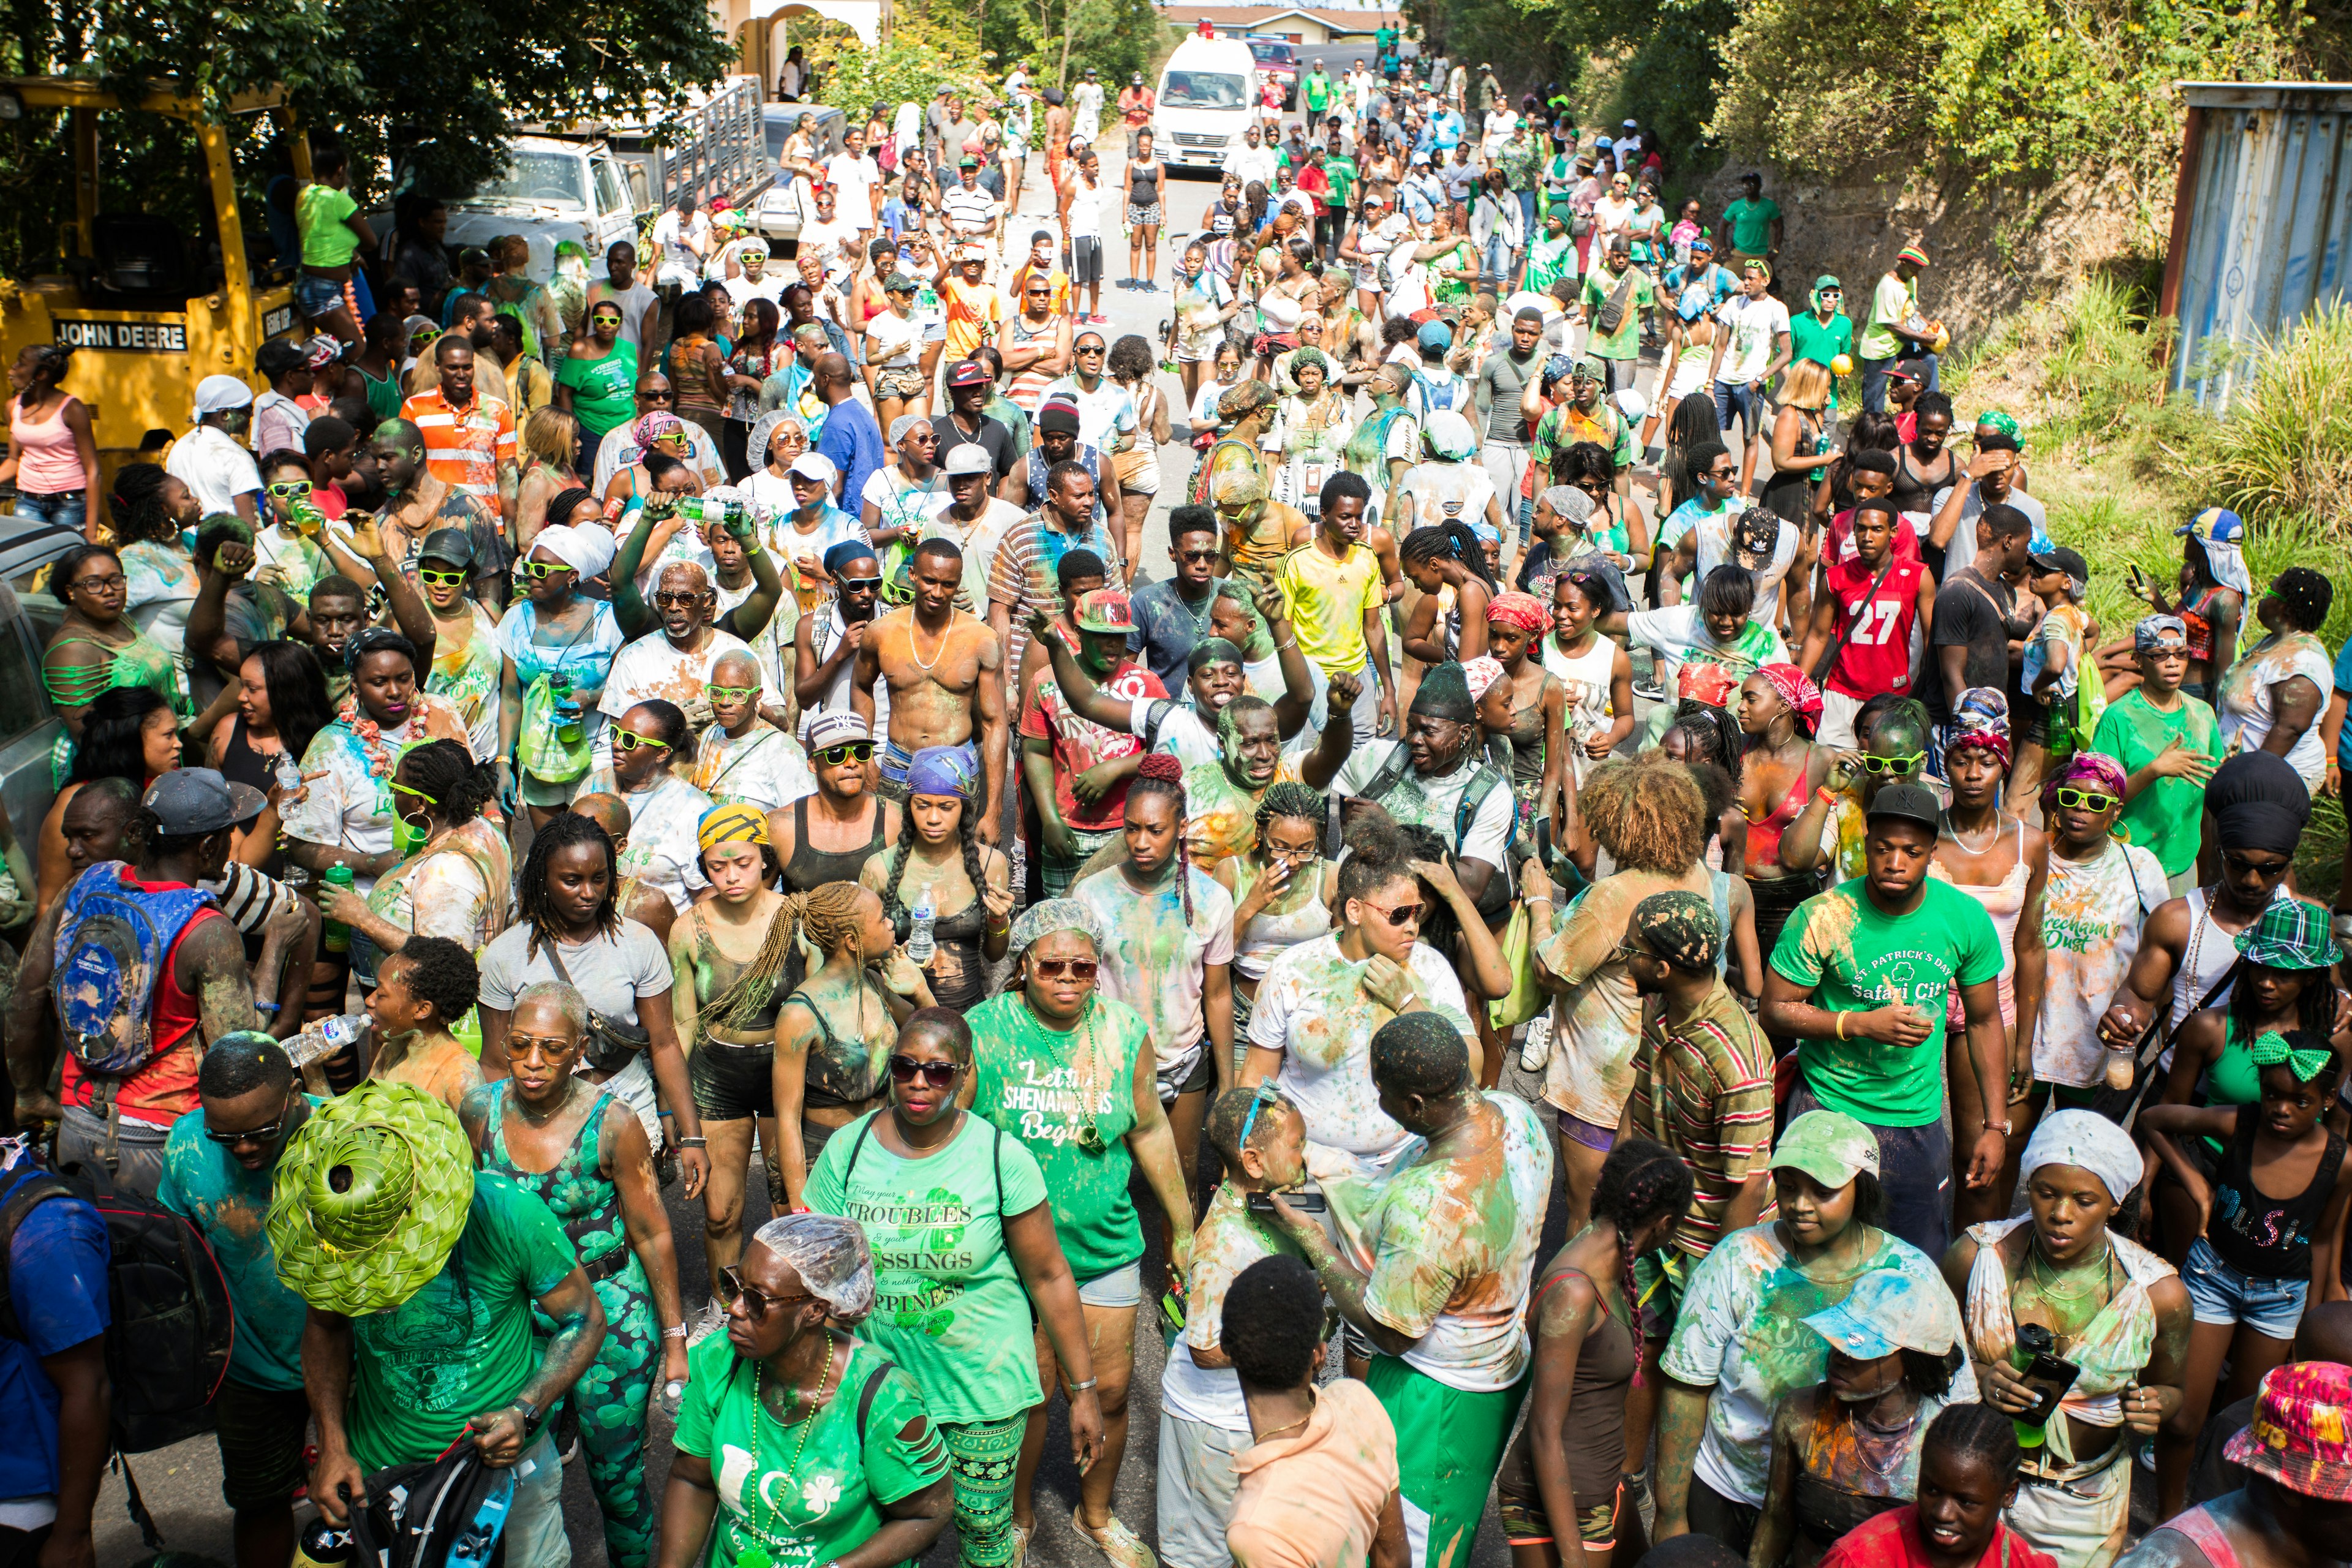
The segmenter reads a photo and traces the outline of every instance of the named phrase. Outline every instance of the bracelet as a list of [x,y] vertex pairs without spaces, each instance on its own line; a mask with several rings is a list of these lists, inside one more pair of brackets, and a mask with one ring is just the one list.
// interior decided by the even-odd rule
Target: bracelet
[[1094,1376],[1082,1381],[1072,1383],[1067,1385],[1066,1394],[1073,1398],[1076,1394],[1093,1390],[1097,1386],[1098,1379]]
[[265,1002],[256,1001],[255,1005],[257,1010],[268,1014],[274,1015],[281,1011],[281,1005],[272,1002]]
[[1825,807],[1834,809],[1838,802],[1839,796],[1825,785],[1820,785],[1815,792],[1815,799]]
[[1846,1039],[1846,1024],[1847,1015],[1842,1011],[1834,1013],[1836,1037],[1841,1040]]
[[673,1111],[663,1110],[656,1112],[659,1120],[668,1121],[673,1119]]
[[519,1395],[510,1402],[509,1407],[522,1411],[526,1424],[535,1422],[540,1418],[540,1408],[527,1398]]
[[1287,649],[1295,649],[1297,646],[1294,638],[1283,641],[1275,645],[1277,650]]
[[1997,1122],[1984,1118],[1979,1123],[1984,1130],[1998,1131],[2006,1137],[2011,1134],[2012,1127],[2011,1121],[2005,1120]]
[[676,1325],[666,1327],[662,1330],[662,1337],[666,1339],[685,1339],[688,1335],[688,1327],[682,1322]]
[[702,1136],[682,1136],[676,1141],[679,1148],[686,1149],[703,1148],[707,1147],[707,1139]]

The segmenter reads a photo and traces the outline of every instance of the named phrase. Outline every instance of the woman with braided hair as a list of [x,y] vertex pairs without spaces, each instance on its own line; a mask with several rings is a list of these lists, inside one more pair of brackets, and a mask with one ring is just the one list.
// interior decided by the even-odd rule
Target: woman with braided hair
[[713,1014],[711,1005],[732,990],[740,975],[755,962],[784,902],[774,888],[782,871],[763,816],[755,806],[739,803],[713,807],[697,826],[700,865],[713,896],[697,902],[671,926],[667,946],[674,983],[671,994],[677,1033],[691,1047],[688,1076],[703,1133],[709,1142],[711,1173],[705,1201],[705,1250],[711,1273],[738,1263],[742,1253],[742,1208],[755,1127],[765,1168],[770,1208],[782,1213],[783,1192],[772,1084],[777,996],[798,980],[797,965],[790,964],[763,997],[740,996],[725,1016]]
[[788,990],[776,1006],[772,1090],[777,1126],[777,1161],[787,1206],[801,1206],[806,1176],[832,1133],[880,1106],[887,1087],[887,1059],[900,1025],[915,1008],[934,1005],[925,976],[898,950],[879,896],[851,882],[838,881],[785,895],[757,955],[704,1010],[714,1022],[738,1024],[769,1003],[798,961],[803,941],[824,955],[824,964]]
[[1631,1138],[1618,1145],[1603,1163],[1591,1202],[1591,1218],[1538,1275],[1526,1309],[1534,1362],[1528,1417],[1496,1476],[1497,1505],[1517,1568],[1574,1568],[1579,1558],[1589,1568],[1637,1561],[1644,1550],[1640,1515],[1624,1496],[1625,1405],[1642,1355],[1636,1322],[1633,1260],[1666,1244],[1690,1201],[1694,1179],[1683,1161],[1663,1143]]
[[919,750],[908,765],[906,826],[893,851],[868,858],[859,876],[860,885],[881,896],[895,935],[902,943],[912,931],[912,907],[927,892],[932,899],[934,954],[925,968],[938,1005],[962,1014],[986,994],[989,964],[1003,959],[1011,925],[1013,906],[1009,859],[1002,851],[977,842],[979,771],[969,749],[938,745]]
[[1235,1068],[1245,1053],[1249,1017],[1260,981],[1280,952],[1329,933],[1338,868],[1321,857],[1328,805],[1324,795],[1301,782],[1283,781],[1267,788],[1255,816],[1255,844],[1248,850],[1218,862],[1213,874],[1236,900],[1233,922],[1234,966],[1232,981]]
[[[1408,610],[1401,638],[1407,657],[1427,666],[1483,657],[1487,651],[1488,606],[1498,587],[1486,563],[1481,540],[1465,522],[1451,520],[1417,529],[1403,539],[1399,551],[1405,575],[1421,596]],[[1443,592],[1453,589],[1453,602],[1440,623]],[[1408,677],[1417,684],[1418,670],[1408,668]]]
[[1069,896],[1094,913],[1104,931],[1099,987],[1104,997],[1133,1007],[1150,1031],[1159,1074],[1158,1095],[1168,1112],[1189,1190],[1194,1178],[1199,1138],[1213,1083],[1220,1093],[1233,1083],[1233,1015],[1230,984],[1234,924],[1233,899],[1223,885],[1193,864],[1186,841],[1187,799],[1181,763],[1165,752],[1146,754],[1128,792],[1124,814],[1124,860],[1075,881]]
[[583,1079],[605,1085],[635,1113],[656,1152],[677,1149],[687,1199],[700,1197],[708,1171],[703,1137],[674,1022],[671,968],[658,936],[620,912],[618,856],[612,837],[597,821],[575,812],[558,813],[533,837],[517,884],[517,921],[479,952],[480,989],[477,1010],[481,1027],[483,1077],[493,1081],[509,1075],[506,1041],[519,994],[534,982],[558,981],[578,989],[592,1011]]

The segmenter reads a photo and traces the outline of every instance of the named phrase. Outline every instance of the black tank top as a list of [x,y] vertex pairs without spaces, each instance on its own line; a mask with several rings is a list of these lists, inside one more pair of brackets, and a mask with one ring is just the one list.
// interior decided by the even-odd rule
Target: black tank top
[[2216,1188],[2207,1240],[2222,1262],[2246,1275],[2264,1279],[2305,1279],[2309,1275],[2312,1237],[2333,1191],[2346,1151],[2345,1139],[2331,1132],[2322,1157],[2305,1191],[2289,1199],[2275,1199],[2259,1192],[2251,1173],[2259,1105],[2241,1108],[2234,1134]]
[[247,740],[245,721],[240,715],[233,721],[233,726],[225,745],[219,771],[226,780],[246,784],[266,793],[274,781],[274,753],[264,753],[254,749]]
[[1138,163],[1132,166],[1129,202],[1133,206],[1150,206],[1160,203],[1160,162],[1154,159],[1147,163]]
[[1908,444],[1898,447],[1896,451],[1897,466],[1891,499],[1899,512],[1929,512],[1935,490],[1954,482],[1954,465],[1952,455],[1948,451],[1940,455],[1942,478],[1934,478],[1915,464]]
[[803,796],[793,805],[795,844],[793,854],[783,868],[784,882],[792,891],[807,892],[830,881],[856,881],[866,861],[884,847],[883,830],[884,803],[877,797],[873,800],[874,822],[872,837],[865,847],[849,852],[817,851],[810,845],[807,816],[808,797]]

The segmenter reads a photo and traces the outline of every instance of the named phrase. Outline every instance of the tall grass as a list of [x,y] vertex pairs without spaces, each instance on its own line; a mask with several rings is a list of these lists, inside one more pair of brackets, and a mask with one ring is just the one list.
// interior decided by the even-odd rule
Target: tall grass
[[2240,351],[2231,358],[2236,379],[2226,418],[2205,423],[2193,442],[2168,443],[2167,456],[2198,490],[2257,525],[2298,515],[2315,518],[2339,539],[2352,530],[2352,400],[2345,395],[2352,372],[2352,306],[2338,302],[2315,310],[2290,336]]

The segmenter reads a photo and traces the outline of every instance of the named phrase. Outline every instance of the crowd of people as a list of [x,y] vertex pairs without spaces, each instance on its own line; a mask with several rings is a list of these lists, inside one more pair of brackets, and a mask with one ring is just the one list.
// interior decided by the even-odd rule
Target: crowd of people
[[[354,310],[368,234],[332,154],[299,199],[313,336],[199,385],[193,427],[96,493],[57,350],[15,366],[10,469],[34,507],[89,531],[45,580],[62,610],[40,673],[64,728],[37,843],[5,845],[10,1106],[0,1196],[12,1291],[1,1361],[0,1564],[88,1565],[119,1350],[106,1219],[56,1168],[185,1217],[226,1279],[236,1334],[212,1409],[238,1568],[284,1568],[302,1495],[331,1535],[464,1479],[444,1528],[491,1521],[513,1568],[561,1568],[564,1463],[577,1453],[617,1568],[886,1568],[954,1535],[971,1568],[1024,1561],[1055,1403],[1079,1469],[1071,1527],[1120,1568],[1460,1568],[1492,1497],[1516,1566],[2296,1567],[2352,1553],[2348,925],[2294,886],[2313,797],[2336,790],[2350,669],[2320,643],[2333,586],[2298,567],[2253,590],[2232,513],[2189,520],[2174,586],[2133,577],[2149,612],[2113,639],[2084,609],[2091,565],[2031,495],[2022,431],[1999,412],[1956,434],[1906,246],[1856,334],[1830,277],[1792,321],[1772,268],[1787,218],[1754,187],[1715,220],[1659,212],[1660,155],[1634,128],[1587,142],[1562,110],[1382,40],[1381,72],[1305,79],[1305,121],[1246,138],[1174,268],[1166,340],[1102,332],[1101,89],[877,109],[833,160],[784,149],[815,223],[790,264],[688,202],[584,285],[577,255],[534,280],[520,240],[449,258],[414,207]],[[1120,178],[1134,288],[1153,290],[1167,173],[1139,123]],[[1162,1338],[1152,1518],[1118,1514],[1143,1332]],[[1159,564],[1142,548],[1178,426],[1198,450]],[[673,1215],[699,1211],[709,1299],[688,1300]],[[1054,220],[1014,216],[1031,153],[1042,153]],[[2147,1468],[2160,1528],[2132,1545],[2133,1476]]]

